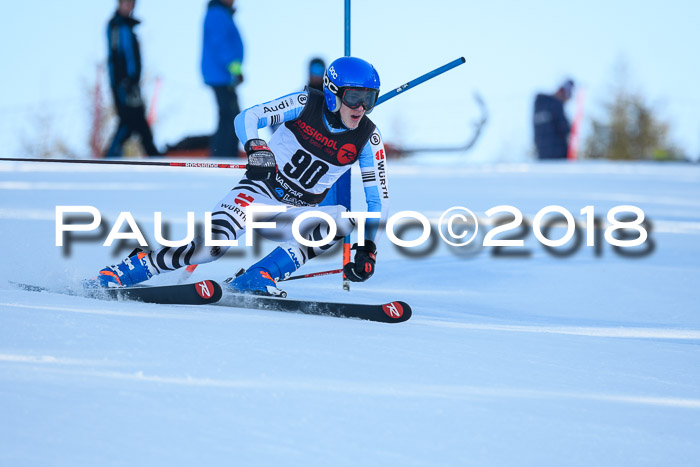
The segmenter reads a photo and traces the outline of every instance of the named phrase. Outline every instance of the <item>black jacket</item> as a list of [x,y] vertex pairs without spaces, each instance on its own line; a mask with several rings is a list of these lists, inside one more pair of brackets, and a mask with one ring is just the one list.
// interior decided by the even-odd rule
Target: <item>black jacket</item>
[[538,155],[540,159],[549,159],[566,158],[568,149],[568,141],[570,130],[570,124],[564,112],[564,103],[559,99],[552,95],[538,94],[535,99],[533,121],[535,139]]
[[124,17],[116,13],[109,22],[107,29],[108,51],[108,64],[111,87],[116,99],[120,102],[126,102],[127,95],[139,94],[139,84],[141,73],[141,60],[139,42],[132,28],[141,23],[132,17]]

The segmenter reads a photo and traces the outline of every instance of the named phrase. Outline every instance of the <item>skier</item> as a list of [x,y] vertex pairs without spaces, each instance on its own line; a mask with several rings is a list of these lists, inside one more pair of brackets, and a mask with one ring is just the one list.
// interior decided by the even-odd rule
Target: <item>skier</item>
[[[257,215],[255,221],[276,222],[276,228],[260,230],[262,236],[284,242],[265,257],[226,283],[233,292],[266,295],[282,295],[276,281],[287,277],[309,260],[322,253],[353,230],[355,221],[341,215],[348,210],[341,205],[317,206],[337,179],[359,161],[368,211],[380,217],[366,220],[364,245],[353,244],[354,260],[343,268],[348,280],[359,282],[369,279],[375,271],[376,243],[380,222],[387,217],[389,196],[387,186],[384,148],[380,132],[367,116],[377,101],[380,83],[378,74],[370,63],[356,57],[344,57],[333,61],[325,72],[323,92],[311,89],[295,93],[249,108],[235,118],[236,133],[244,145],[248,158],[246,174],[230,192],[216,204],[212,214],[212,240],[238,240],[246,230],[246,207],[251,205],[286,206],[286,212]],[[140,251],[116,265],[104,268],[90,284],[94,286],[113,287],[129,286],[145,281],[153,276],[189,265],[209,262],[222,257],[228,247],[205,247],[203,238],[198,238],[183,247],[164,247],[148,253]],[[317,247],[305,246],[293,238],[291,226],[296,216],[312,210],[321,211],[333,218],[338,228],[330,243]],[[310,241],[318,241],[329,236],[329,224],[317,218],[309,218],[302,226],[301,236]],[[258,130],[277,123],[284,123],[272,136],[269,145],[259,137]]]
[[122,154],[122,146],[134,132],[140,135],[143,148],[148,156],[157,156],[161,155],[159,151],[154,144],[152,132],[145,115],[146,110],[141,95],[139,84],[141,73],[141,58],[139,44],[137,37],[133,30],[141,22],[133,18],[135,0],[118,0],[118,8],[108,24],[107,31],[109,54],[108,59],[110,83],[119,120],[119,124],[105,157],[110,158],[120,158]]

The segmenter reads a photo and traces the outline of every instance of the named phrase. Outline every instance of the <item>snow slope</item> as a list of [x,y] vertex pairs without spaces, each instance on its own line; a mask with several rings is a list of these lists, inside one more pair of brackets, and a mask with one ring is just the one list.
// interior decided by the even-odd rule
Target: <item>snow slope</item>
[[[435,164],[427,158],[393,162],[389,168],[392,211],[417,210],[433,220],[451,206],[465,206],[481,216],[494,205],[514,205],[530,220],[543,207],[558,203],[581,220],[580,209],[591,204],[601,216],[615,205],[639,205],[653,224],[650,254],[628,259],[604,244],[599,252],[583,245],[566,258],[553,256],[529,234],[519,257],[494,257],[493,248],[450,248],[439,240],[434,250],[420,258],[410,257],[382,238],[376,275],[369,281],[343,293],[337,275],[291,282],[284,286],[292,297],[365,302],[401,299],[411,303],[415,316],[404,324],[389,325],[353,320],[207,306],[189,307],[102,301],[15,289],[8,281],[71,285],[117,259],[97,241],[74,243],[69,256],[53,243],[56,205],[91,205],[100,209],[110,228],[120,211],[132,211],[148,239],[153,239],[153,211],[172,221],[171,238],[183,237],[186,211],[194,211],[199,219],[236,182],[240,172],[226,170],[112,167],[48,164],[0,163],[0,243],[4,245],[0,270],[0,466],[151,465],[676,465],[700,465],[700,314],[698,310],[700,267],[700,167],[691,165],[602,163],[497,165]],[[241,248],[220,261],[198,268],[193,277],[224,279],[274,246],[265,241],[257,250]],[[307,272],[338,267],[338,251],[329,259],[321,258],[302,269]],[[159,283],[177,282],[178,272],[156,278]],[[356,183],[355,209],[362,210],[362,194]]]

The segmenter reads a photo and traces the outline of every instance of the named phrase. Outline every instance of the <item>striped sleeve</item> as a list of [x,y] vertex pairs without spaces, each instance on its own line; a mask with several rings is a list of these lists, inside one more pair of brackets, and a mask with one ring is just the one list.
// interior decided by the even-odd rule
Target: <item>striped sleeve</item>
[[379,130],[375,129],[369,140],[360,153],[359,160],[366,202],[368,212],[379,212],[382,216],[378,219],[368,219],[366,225],[366,231],[365,235],[366,239],[376,242],[381,231],[379,228],[381,224],[387,221],[389,209],[389,196],[386,172],[386,158],[384,145]]
[[236,117],[234,122],[236,134],[241,142],[245,143],[247,141],[254,138],[259,138],[258,130],[267,127],[296,119],[298,118],[304,108],[308,98],[307,92],[296,92],[268,102],[251,107],[243,111]]

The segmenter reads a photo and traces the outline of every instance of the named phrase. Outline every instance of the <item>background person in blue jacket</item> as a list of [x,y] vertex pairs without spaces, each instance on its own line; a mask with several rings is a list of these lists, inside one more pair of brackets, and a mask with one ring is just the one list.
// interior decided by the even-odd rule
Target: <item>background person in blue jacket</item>
[[204,23],[202,58],[201,65],[202,73],[205,83],[213,88],[218,106],[218,127],[216,132],[213,136],[210,143],[212,157],[236,157],[238,153],[238,140],[234,128],[234,119],[240,111],[235,87],[243,81],[241,69],[243,57],[243,46],[240,34],[233,20],[233,15],[235,11],[233,7],[234,0],[211,0],[208,5]]
[[109,76],[116,109],[119,119],[119,124],[106,155],[107,158],[121,158],[123,144],[134,133],[139,134],[145,152],[150,156],[157,156],[161,154],[154,145],[152,133],[145,116],[145,108],[141,95],[139,84],[141,73],[141,60],[139,44],[136,36],[133,30],[140,22],[132,17],[135,4],[135,0],[118,0],[118,8],[107,27]]
[[575,82],[571,80],[567,80],[560,87],[554,95],[538,94],[535,99],[533,119],[535,142],[539,159],[566,159],[568,150],[568,142],[570,131],[570,124],[564,112],[564,104],[572,97]]

